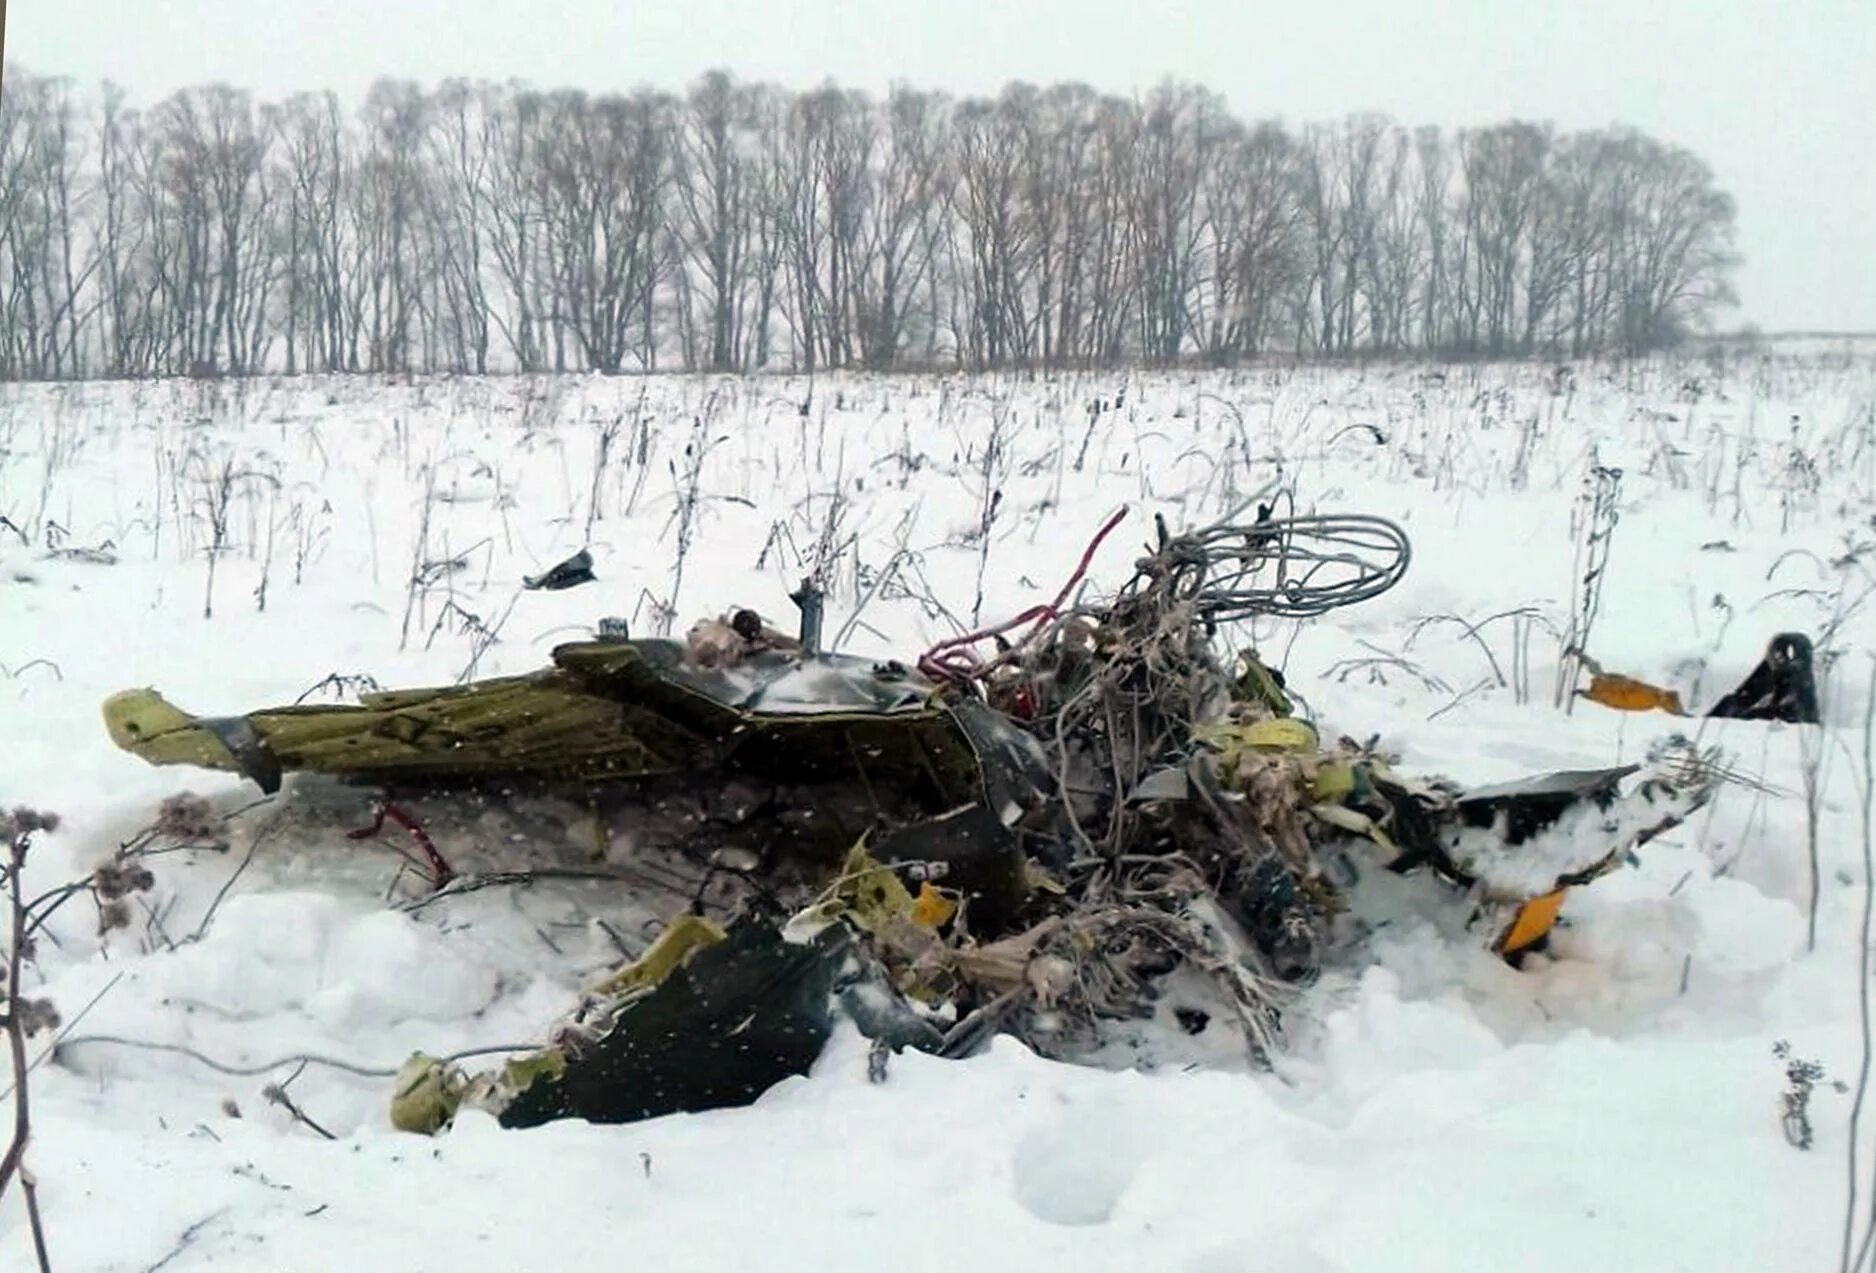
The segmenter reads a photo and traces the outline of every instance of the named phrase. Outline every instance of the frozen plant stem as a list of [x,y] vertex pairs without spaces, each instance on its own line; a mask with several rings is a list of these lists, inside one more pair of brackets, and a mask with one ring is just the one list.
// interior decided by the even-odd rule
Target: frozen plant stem
[[701,474],[706,455],[712,446],[706,441],[703,419],[695,420],[691,438],[685,449],[686,464],[681,474],[674,460],[669,465],[676,489],[677,543],[669,598],[662,616],[658,621],[659,635],[668,637],[676,612],[688,557],[693,546],[700,501]]
[[1863,1234],[1852,1252],[1858,1218],[1860,1158],[1859,1133],[1861,1117],[1869,1086],[1872,1056],[1871,968],[1872,920],[1876,915],[1876,843],[1873,839],[1872,805],[1876,798],[1876,658],[1870,662],[1863,730],[1862,781],[1859,796],[1863,874],[1863,901],[1856,953],[1860,1043],[1859,1066],[1847,1135],[1847,1193],[1843,1222],[1840,1273],[1852,1273],[1867,1268],[1872,1235],[1876,1233],[1876,1223],[1864,1220]]
[[597,426],[595,433],[595,454],[583,542],[591,543],[594,524],[602,518],[601,505],[603,485],[614,447],[622,433],[624,421],[622,414],[615,414],[607,421]]
[[1576,532],[1577,547],[1572,580],[1572,615],[1557,680],[1555,705],[1570,713],[1573,709],[1576,684],[1600,607],[1600,595],[1607,569],[1614,530],[1619,519],[1618,499],[1623,471],[1598,464],[1592,452],[1590,473],[1585,494],[1579,499]]
[[43,1273],[51,1270],[34,1178],[23,1160],[30,1137],[30,1117],[25,1009],[20,993],[22,968],[27,939],[28,916],[22,889],[22,874],[31,835],[22,829],[12,836],[8,847],[7,894],[10,922],[7,963],[5,1032],[13,1076],[14,1121],[11,1142],[0,1164],[0,1198],[17,1175],[25,1202],[38,1268]]
[[433,464],[424,469],[424,499],[407,582],[406,605],[400,629],[399,651],[407,649],[412,617],[417,605],[420,592],[427,588],[425,565],[428,549],[431,515],[435,500],[435,472]]
[[1823,724],[1813,729],[1800,728],[1800,761],[1806,822],[1806,843],[1808,878],[1807,923],[1807,952],[1815,953],[1817,947],[1817,927],[1821,885],[1819,850],[1819,825],[1823,779],[1822,766],[1827,753],[1827,747]]
[[1008,417],[1007,409],[1000,407],[994,414],[990,435],[986,441],[980,468],[982,500],[979,522],[977,527],[978,551],[971,624],[974,629],[981,625],[987,570],[993,532],[1003,500],[1001,480],[1005,457],[1005,429]]
[[211,620],[213,616],[213,594],[218,560],[229,545],[229,523],[235,491],[244,487],[251,489],[255,481],[267,482],[277,489],[279,483],[268,474],[236,468],[233,456],[224,456],[219,467],[204,474],[201,479],[203,490],[199,505],[209,524],[210,538],[206,552],[208,560],[204,602],[204,620]]

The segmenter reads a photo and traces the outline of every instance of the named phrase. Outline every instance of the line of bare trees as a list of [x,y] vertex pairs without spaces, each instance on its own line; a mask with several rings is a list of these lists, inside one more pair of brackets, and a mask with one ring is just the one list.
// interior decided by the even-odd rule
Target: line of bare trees
[[1733,206],[1696,155],[1625,129],[1570,133],[1523,121],[1452,133],[1367,116],[1297,129],[1237,121],[1211,91],[1172,82],[1135,101],[1068,84],[961,100],[902,86],[882,99],[832,87],[796,94],[712,72],[680,97],[645,90],[617,97],[453,80],[435,89],[383,81],[354,112],[328,93],[265,103],[223,85],[186,90],[141,111],[108,85],[96,96],[9,68],[0,113],[0,378],[437,371],[1072,366],[1199,359],[1223,363],[1263,353],[1581,354],[1662,346],[1703,325],[1731,296]]

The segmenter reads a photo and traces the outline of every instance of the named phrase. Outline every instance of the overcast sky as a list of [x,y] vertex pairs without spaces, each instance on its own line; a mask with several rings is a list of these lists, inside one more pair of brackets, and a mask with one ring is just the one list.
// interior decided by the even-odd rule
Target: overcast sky
[[878,89],[897,79],[960,93],[993,91],[1008,80],[1080,80],[1109,91],[1142,91],[1169,74],[1218,90],[1241,117],[1311,121],[1376,109],[1405,122],[1460,126],[1515,117],[1552,120],[1564,128],[1623,122],[1701,153],[1739,203],[1742,308],[1735,317],[1767,328],[1876,329],[1876,0],[1364,0],[822,0],[10,0],[7,60],[40,72],[119,81],[144,103],[178,87],[221,79],[269,95],[326,87],[354,97],[381,74],[427,81],[465,75],[603,90],[649,84],[676,90],[710,67],[799,87],[825,80]]

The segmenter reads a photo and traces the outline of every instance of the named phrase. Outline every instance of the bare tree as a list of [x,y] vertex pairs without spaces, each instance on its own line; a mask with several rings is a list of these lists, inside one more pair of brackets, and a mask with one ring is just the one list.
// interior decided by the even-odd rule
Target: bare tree
[[1037,107],[1037,93],[1029,85],[1011,85],[996,101],[972,99],[957,108],[958,241],[961,246],[961,279],[963,322],[959,345],[970,365],[992,367],[1028,361],[1034,355],[1028,279],[1039,254],[1032,224],[1021,213],[1023,133]]
[[636,353],[642,365],[652,365],[649,309],[656,278],[656,251],[666,179],[673,103],[656,94],[592,99],[581,93],[555,93],[548,102],[539,152],[543,232],[556,301],[554,319],[576,341],[584,368],[606,372],[621,371],[629,354]]
[[1204,227],[1199,200],[1205,173],[1217,165],[1222,148],[1230,139],[1228,117],[1219,98],[1189,85],[1166,84],[1153,92],[1144,105],[1134,179],[1132,228],[1139,294],[1140,352],[1152,362],[1177,361],[1195,325],[1193,309],[1199,284],[1200,240]]
[[492,329],[491,304],[484,283],[488,225],[493,218],[487,195],[492,154],[486,113],[488,95],[464,80],[445,82],[431,102],[425,161],[431,173],[420,212],[434,270],[431,279],[434,294],[433,341],[440,354],[433,360],[450,370],[484,374],[489,368]]
[[755,133],[760,119],[759,99],[754,91],[737,83],[726,72],[713,71],[697,82],[685,99],[677,151],[678,170],[674,180],[676,233],[683,252],[679,272],[691,301],[682,308],[688,326],[707,333],[707,357],[687,356],[686,364],[724,373],[747,365],[746,336],[760,261],[757,239],[760,216],[761,182]]
[[948,105],[942,97],[900,86],[893,89],[887,101],[881,158],[860,219],[854,271],[850,279],[859,348],[864,365],[878,370],[894,366],[915,324],[929,334],[936,327],[937,315],[928,312],[915,316],[916,298],[935,266],[939,220],[945,209],[943,190],[950,171]]
[[1332,356],[1409,348],[1499,355],[1651,348],[1683,338],[1731,301],[1733,206],[1695,155],[1626,129],[1560,134],[1521,120],[1446,135],[1366,115],[1292,132],[1274,121],[1246,127],[1203,87],[1167,82],[1137,101],[1099,95],[1084,85],[1011,85],[994,97],[960,101],[898,85],[882,100],[829,85],[794,95],[711,71],[682,97],[539,92],[522,85],[378,83],[351,116],[330,93],[261,104],[224,85],[185,90],[141,113],[109,84],[89,106],[66,85],[12,71],[0,109],[0,377],[333,371],[652,370],[663,360],[720,372],[779,365],[884,369],[946,357],[976,367],[1240,360],[1280,344]]

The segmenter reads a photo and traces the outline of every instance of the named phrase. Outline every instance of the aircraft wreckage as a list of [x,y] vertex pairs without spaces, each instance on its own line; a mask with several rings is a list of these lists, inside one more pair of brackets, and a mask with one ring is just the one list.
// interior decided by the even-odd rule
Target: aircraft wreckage
[[[1107,521],[1058,597],[1005,623],[947,640],[908,664],[821,651],[819,593],[803,584],[799,634],[784,635],[747,609],[697,624],[685,640],[603,639],[559,646],[547,670],[452,687],[363,694],[360,704],[287,706],[221,718],[191,717],[148,688],[112,696],[103,712],[115,743],[149,762],[239,771],[271,793],[290,772],[325,774],[380,790],[378,806],[422,844],[437,888],[463,886],[410,809],[409,799],[509,801],[531,791],[571,793],[624,831],[594,848],[669,919],[643,955],[596,985],[535,1053],[479,1077],[420,1054],[405,1067],[392,1108],[398,1126],[431,1132],[468,1103],[515,1127],[567,1116],[614,1122],[744,1103],[813,1062],[840,1016],[872,1038],[879,1067],[898,1048],[962,1057],[1004,1032],[1053,1057],[1091,1056],[1120,1024],[1159,1019],[1175,1031],[1234,1030],[1256,1058],[1279,1046],[1294,991],[1354,937],[1345,898],[1365,873],[1429,873],[1465,903],[1477,938],[1514,963],[1547,939],[1567,888],[1591,882],[1704,803],[1723,776],[1716,754],[1677,740],[1640,765],[1553,774],[1482,789],[1405,775],[1372,743],[1322,739],[1256,653],[1222,648],[1233,625],[1253,617],[1312,618],[1392,588],[1411,560],[1406,534],[1383,518],[1271,515],[1172,535],[1162,522],[1126,585],[1099,603],[1077,596],[1096,550],[1121,519]],[[1789,634],[1716,714],[1815,719],[1808,641]],[[1650,686],[1597,672],[1601,701],[1624,707]]]

